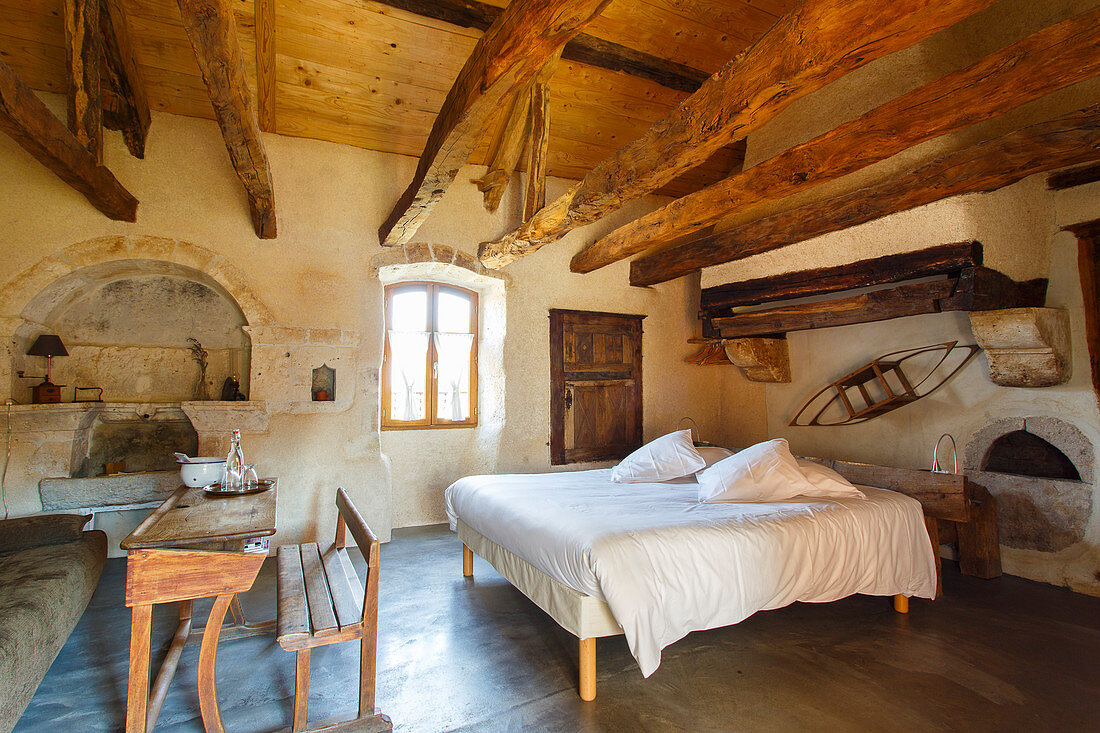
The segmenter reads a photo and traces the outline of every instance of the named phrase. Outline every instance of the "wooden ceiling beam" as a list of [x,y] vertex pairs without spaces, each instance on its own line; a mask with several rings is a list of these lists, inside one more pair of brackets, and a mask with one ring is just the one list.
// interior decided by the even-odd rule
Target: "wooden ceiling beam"
[[[656,57],[582,33],[566,44],[561,55],[563,59],[626,74],[651,81],[666,87],[689,93],[696,91],[709,76],[706,72],[681,64]],[[503,8],[472,0],[374,0],[380,4],[461,27],[486,31],[503,11]]]
[[1100,74],[1100,44],[1093,42],[1100,23],[1100,9],[1093,9],[1036,33],[991,54],[973,64],[894,99],[830,131],[736,175],[674,201],[611,232],[573,257],[570,270],[585,274],[653,247],[694,235],[729,216],[842,177],[936,137],[976,124],[1057,90]]
[[111,219],[132,222],[136,220],[137,201],[76,137],[16,75],[7,64],[0,60],[0,130],[8,134],[25,150],[65,182],[85,196],[91,204]]
[[830,233],[961,194],[992,191],[1017,182],[1028,176],[1070,166],[1100,160],[1100,104],[1048,121],[1039,123],[946,155],[919,168],[850,193],[776,214],[630,262],[630,283],[639,287],[668,281],[707,267],[737,260]]
[[221,0],[178,0],[184,25],[205,83],[234,168],[244,187],[248,198],[254,230],[260,239],[275,238],[277,231],[273,187],[271,174],[247,80],[232,10]]
[[446,190],[481,139],[487,124],[496,114],[507,95],[523,88],[566,43],[597,17],[610,0],[514,0],[480,39],[459,74],[436,118],[413,179],[378,232],[380,244],[394,246],[408,242]]
[[1047,182],[1049,190],[1062,190],[1100,181],[1100,165],[1091,165],[1054,173],[1048,177]]
[[[121,0],[100,0],[99,26],[102,43],[104,66],[110,89],[101,91],[101,97],[104,101],[103,124],[110,129],[121,131],[128,150],[136,158],[143,159],[147,135],[151,120],[150,110],[144,82],[134,58],[127,21],[123,11]],[[105,102],[109,97],[112,103]]]
[[100,97],[99,0],[62,0],[62,13],[65,32],[65,46],[67,65],[67,108],[69,128],[78,141],[86,147],[99,164],[102,160],[102,111]]
[[496,269],[620,208],[625,202],[654,191],[689,169],[697,166],[722,147],[758,128],[789,104],[879,57],[908,47],[990,5],[994,0],[847,0],[808,0],[782,18],[752,47],[704,83],[701,88],[639,138],[596,166],[584,179],[526,223],[496,241],[483,243],[478,254],[484,265]]
[[523,221],[527,220],[545,204],[545,183],[548,160],[550,129],[550,114],[549,103],[550,99],[549,76],[540,75],[532,89],[530,103],[529,136],[527,143],[526,181],[524,200]]

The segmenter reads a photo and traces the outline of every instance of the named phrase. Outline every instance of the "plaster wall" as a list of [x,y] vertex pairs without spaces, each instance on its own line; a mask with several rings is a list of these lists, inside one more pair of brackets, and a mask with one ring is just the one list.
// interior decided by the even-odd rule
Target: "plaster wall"
[[[1094,184],[1056,193],[1047,191],[1043,174],[992,193],[956,197],[704,271],[702,287],[799,270],[823,267],[970,239],[983,242],[986,265],[1019,279],[1049,277],[1047,305],[1070,311],[1073,373],[1069,383],[1040,389],[1000,387],[990,382],[985,354],[979,354],[941,390],[917,403],[857,426],[794,428],[787,424],[804,402],[821,387],[886,352],[958,339],[963,344],[975,343],[966,314],[946,313],[788,334],[793,383],[764,385],[768,437],[787,437],[796,453],[916,468],[929,467],[934,443],[943,432],[953,433],[961,450],[976,432],[995,420],[1037,415],[1057,417],[1077,427],[1095,447],[1100,439],[1100,415],[1090,382],[1075,238],[1059,229],[1064,226],[1100,217],[1100,185]],[[1098,4],[1091,0],[1042,3],[1004,0],[974,18],[907,51],[887,57],[794,104],[748,140],[748,165],[753,165],[817,135],[885,101],[960,67],[1034,30]],[[802,196],[774,204],[774,210],[854,189],[966,144],[980,136],[1055,116],[1100,100],[1100,87],[1093,82],[1074,86],[957,134],[944,136]],[[1002,547],[1005,571],[1100,596],[1100,489],[1091,480],[1091,518],[1081,540],[1057,553]]]
[[[140,202],[136,224],[110,221],[5,136],[0,136],[0,321],[6,339],[0,359],[0,389],[11,383],[10,366],[17,345],[7,340],[24,323],[25,303],[57,280],[93,264],[136,257],[194,268],[229,290],[250,322],[245,328],[252,342],[251,397],[267,414],[243,435],[246,458],[281,480],[278,543],[328,536],[335,522],[334,491],[344,485],[381,537],[388,538],[391,527],[441,521],[443,489],[456,477],[480,471],[544,471],[548,469],[548,308],[563,307],[646,314],[644,344],[645,435],[648,439],[675,427],[680,416],[694,416],[708,439],[740,440],[736,427],[723,426],[721,411],[737,400],[738,377],[682,364],[696,330],[697,282],[687,280],[642,290],[627,287],[626,263],[589,276],[568,273],[568,258],[589,240],[657,204],[657,199],[635,202],[622,213],[508,267],[493,355],[482,353],[482,364],[496,366],[482,377],[482,405],[499,403],[479,430],[408,431],[380,436],[378,388],[383,339],[382,284],[370,261],[382,252],[375,231],[413,174],[415,159],[310,140],[265,135],[275,186],[279,233],[276,240],[258,240],[252,231],[245,196],[230,166],[218,128],[213,122],[154,113],[145,161],[130,158],[116,133],[107,133],[105,163]],[[464,168],[417,237],[424,243],[444,244],[473,257],[479,242],[499,235],[519,221],[519,201],[513,190],[495,215],[486,214],[471,182],[483,169]],[[37,480],[64,474],[70,457],[61,454],[68,430],[32,436],[11,456],[3,490],[6,509],[12,516],[40,511]],[[312,403],[308,396],[311,370],[324,362],[336,368],[338,402]],[[131,517],[104,518],[113,546],[137,520]],[[222,448],[205,427],[197,425],[201,451]],[[64,100],[47,95],[47,104],[64,117]],[[563,192],[567,182],[550,180],[548,196]],[[731,395],[724,405],[713,398],[719,388]],[[487,399],[486,388],[500,393]]]

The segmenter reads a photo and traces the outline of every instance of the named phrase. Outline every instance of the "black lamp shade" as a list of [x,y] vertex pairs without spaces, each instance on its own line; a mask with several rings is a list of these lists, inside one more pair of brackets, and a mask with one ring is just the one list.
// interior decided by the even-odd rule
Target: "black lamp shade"
[[48,334],[43,334],[38,337],[26,353],[29,355],[50,357],[55,356],[68,356],[68,353],[59,336]]

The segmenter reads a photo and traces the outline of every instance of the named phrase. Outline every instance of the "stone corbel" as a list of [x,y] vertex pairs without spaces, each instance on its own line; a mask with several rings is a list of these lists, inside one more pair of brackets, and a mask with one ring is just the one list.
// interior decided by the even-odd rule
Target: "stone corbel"
[[973,332],[978,343],[985,352],[988,360],[991,380],[998,385],[1014,387],[1046,387],[1065,383],[1071,375],[1071,349],[1068,313],[1064,309],[1035,307],[971,312],[969,316]]
[[758,382],[791,383],[788,343],[786,339],[776,338],[742,338],[722,340],[722,344],[730,361],[742,370],[747,379]]
[[230,433],[236,428],[246,435],[266,433],[268,429],[268,415],[265,401],[241,401],[235,402],[213,401],[193,401],[181,403],[181,408],[190,420],[197,433],[199,454],[205,456],[223,455],[228,452]]

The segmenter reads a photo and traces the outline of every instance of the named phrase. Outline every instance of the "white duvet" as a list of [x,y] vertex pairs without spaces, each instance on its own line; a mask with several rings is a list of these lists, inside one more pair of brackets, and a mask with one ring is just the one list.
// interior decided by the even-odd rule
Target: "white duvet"
[[868,499],[796,499],[771,503],[699,503],[697,483],[612,483],[609,469],[576,472],[466,477],[448,487],[444,500],[452,531],[457,519],[570,588],[605,601],[622,628],[631,651],[646,678],[659,667],[662,649],[691,632],[737,623],[759,610],[780,608],[794,602],[827,602],[858,593],[887,596],[896,594],[932,598],[936,587],[935,564],[919,501],[888,490],[861,487]]

